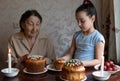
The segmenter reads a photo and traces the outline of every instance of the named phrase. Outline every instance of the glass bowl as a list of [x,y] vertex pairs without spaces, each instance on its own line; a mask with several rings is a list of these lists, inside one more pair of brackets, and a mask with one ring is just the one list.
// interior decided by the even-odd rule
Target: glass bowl
[[106,71],[103,71],[103,76],[101,76],[101,71],[94,71],[92,74],[95,79],[100,80],[108,80],[110,77],[111,75],[112,74]]
[[1,72],[7,77],[14,77],[18,75],[19,71],[19,69],[15,68],[11,68],[11,72],[8,71],[8,68],[4,68],[6,69],[2,69]]

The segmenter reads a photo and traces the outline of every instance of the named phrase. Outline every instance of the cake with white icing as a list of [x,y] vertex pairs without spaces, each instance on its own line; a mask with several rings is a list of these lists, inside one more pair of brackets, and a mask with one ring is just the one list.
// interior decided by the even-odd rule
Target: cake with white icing
[[45,57],[42,57],[38,55],[30,55],[32,56],[28,56],[25,61],[25,65],[27,73],[28,72],[34,72],[32,73],[39,72],[43,72],[45,67],[46,59]]

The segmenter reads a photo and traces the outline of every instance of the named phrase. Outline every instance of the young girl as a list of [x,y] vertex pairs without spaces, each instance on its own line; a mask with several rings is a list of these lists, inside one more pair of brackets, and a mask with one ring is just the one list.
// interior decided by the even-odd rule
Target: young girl
[[71,46],[67,55],[63,57],[62,58],[62,59],[69,60],[71,58],[73,58],[81,60],[84,65],[84,66],[89,67],[89,66],[93,66],[100,63],[101,62],[101,58],[104,52],[104,48],[105,42],[104,38],[100,32],[99,32],[95,29],[96,19],[97,15],[96,10],[94,6],[89,0],[85,0],[83,4],[79,7],[77,9],[75,15],[76,15],[76,19],[81,30],[75,33],[73,37]]

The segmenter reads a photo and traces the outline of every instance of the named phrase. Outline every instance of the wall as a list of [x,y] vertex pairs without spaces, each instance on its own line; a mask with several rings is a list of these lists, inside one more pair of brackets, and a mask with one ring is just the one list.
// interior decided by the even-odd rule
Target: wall
[[[1,60],[2,60],[6,59],[7,55],[7,44],[9,36],[14,33],[19,31],[19,27],[16,23],[20,22],[19,21],[19,19],[22,13],[28,9],[35,9],[39,11],[43,18],[43,21],[41,31],[49,36],[53,42],[55,47],[55,51],[58,56],[58,57],[63,56],[68,49],[70,45],[73,33],[76,31],[80,30],[79,29],[76,22],[74,15],[74,13],[77,7],[81,4],[82,4],[83,0],[11,0],[0,0],[0,36],[0,56]],[[98,12],[99,22],[101,21],[101,9],[100,4],[101,6],[101,0],[92,0],[96,7]],[[100,26],[100,23],[99,24]]]

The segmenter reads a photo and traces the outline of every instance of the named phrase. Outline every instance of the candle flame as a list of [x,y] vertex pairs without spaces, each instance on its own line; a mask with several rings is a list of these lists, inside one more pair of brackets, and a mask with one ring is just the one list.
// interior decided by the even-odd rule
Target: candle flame
[[9,49],[9,55],[11,53],[11,49]]

